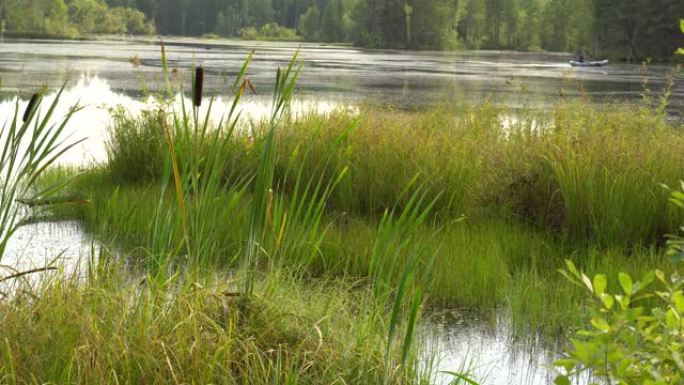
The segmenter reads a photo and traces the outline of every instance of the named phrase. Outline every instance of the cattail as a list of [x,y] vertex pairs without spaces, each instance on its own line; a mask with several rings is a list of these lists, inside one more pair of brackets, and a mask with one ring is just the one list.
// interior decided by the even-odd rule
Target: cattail
[[195,107],[201,107],[203,89],[203,85],[204,71],[202,67],[197,67],[195,70],[195,74],[193,94],[193,103]]
[[31,98],[27,106],[23,116],[23,122],[25,123],[31,116],[36,106],[38,101],[39,95],[38,93],[34,93]]

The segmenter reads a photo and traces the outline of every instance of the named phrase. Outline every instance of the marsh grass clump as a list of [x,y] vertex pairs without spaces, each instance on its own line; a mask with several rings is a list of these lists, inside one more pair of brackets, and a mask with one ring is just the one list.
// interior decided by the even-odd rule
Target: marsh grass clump
[[324,153],[333,169],[347,164],[349,171],[330,199],[329,207],[365,217],[377,216],[401,200],[403,189],[416,174],[437,198],[434,209],[435,216],[448,220],[464,214],[470,216],[504,215],[508,213],[539,228],[559,232],[569,239],[586,245],[596,243],[606,247],[661,243],[664,235],[675,228],[679,216],[667,206],[667,192],[660,185],[676,183],[684,172],[684,167],[676,155],[684,149],[684,138],[678,128],[667,125],[656,111],[619,105],[591,107],[581,103],[560,104],[550,112],[526,111],[518,118],[511,112],[489,106],[452,111],[442,108],[412,114],[396,112],[362,111],[356,116],[340,111],[327,116],[312,115],[290,123],[281,132],[279,143],[287,154],[315,131],[322,138],[334,139],[354,121],[355,125],[334,154],[329,156],[325,140],[321,141],[302,168],[313,175],[321,175],[315,168]]
[[538,174],[555,186],[553,193],[561,197],[563,212],[562,228],[569,238],[577,241],[592,242],[607,246],[661,243],[665,234],[673,229],[679,219],[667,204],[667,191],[660,185],[676,183],[684,171],[676,155],[684,145],[684,140],[679,129],[665,125],[655,113],[647,110],[630,111],[616,106],[607,111],[608,107],[586,108],[570,106],[556,110],[551,133],[538,144],[547,149],[531,161],[544,166],[538,168]]
[[[97,235],[127,245],[130,253],[150,262],[150,249],[164,261],[225,268],[239,268],[250,236],[257,245],[250,265],[253,272],[285,268],[299,277],[351,277],[367,281],[380,272],[393,271],[387,287],[397,285],[417,246],[421,248],[416,278],[430,270],[426,301],[445,306],[484,309],[506,308],[512,312],[514,327],[543,329],[555,333],[581,321],[581,293],[558,283],[556,269],[568,255],[587,271],[610,271],[612,263],[630,267],[631,273],[640,274],[644,263],[663,267],[666,260],[660,250],[666,234],[675,232],[682,215],[667,205],[667,192],[661,184],[674,185],[684,174],[684,166],[677,156],[684,151],[684,139],[679,128],[664,123],[657,111],[621,105],[590,106],[581,102],[561,104],[547,111],[526,110],[515,114],[490,104],[454,109],[440,107],[413,113],[363,108],[356,113],[340,110],[323,115],[312,113],[293,118],[284,113],[277,121],[253,122],[251,129],[242,131],[206,123],[204,118],[161,110],[136,117],[121,115],[113,122],[108,164],[83,176],[73,188],[92,203],[81,213]],[[430,211],[403,241],[409,244],[390,253],[396,242],[377,248],[386,214],[398,215],[411,207],[411,199],[419,186],[422,204],[429,203]],[[247,80],[235,83],[238,91],[245,89]],[[260,218],[257,227],[251,228],[254,218]],[[259,185],[257,175],[267,176]]]
[[[291,193],[302,178],[335,184],[326,205],[327,210],[375,218],[402,201],[402,193],[413,177],[419,174],[420,182],[430,187],[432,198],[437,198],[433,214],[443,219],[505,211],[542,229],[550,229],[585,244],[595,242],[605,246],[660,243],[664,234],[674,230],[680,216],[666,205],[667,191],[659,186],[676,184],[684,170],[676,155],[684,148],[684,139],[677,128],[666,125],[655,112],[624,106],[591,107],[581,104],[559,105],[550,113],[531,113],[502,129],[502,122],[511,119],[504,110],[486,106],[454,112],[440,108],[416,114],[363,110],[357,115],[342,110],[323,116],[312,114],[293,120],[282,120],[274,140],[279,151],[274,164],[274,182],[284,193]],[[114,122],[108,169],[120,180],[136,181],[139,175],[159,176],[164,150],[159,118],[149,113],[138,119],[129,118]],[[253,137],[238,135],[224,139],[230,142],[230,151],[221,155],[224,178],[240,179],[256,173],[266,128],[258,126],[251,130]],[[190,162],[192,153],[178,145],[180,165]],[[345,170],[345,176],[338,181],[340,170]]]
[[379,307],[368,290],[350,289],[351,282],[334,280],[311,283],[297,282],[285,272],[274,271],[255,282],[254,297],[248,300],[230,296],[238,277],[188,271],[163,290],[129,278],[131,271],[113,264],[99,266],[82,282],[61,276],[52,276],[26,293],[0,302],[0,319],[3,325],[3,343],[0,349],[0,379],[6,384],[41,383],[91,383],[108,384],[131,383],[162,384],[174,383],[257,384],[288,383],[327,384],[342,380],[348,383],[406,383],[415,373],[399,371],[385,382],[384,350],[387,325],[382,321],[384,308]]
[[164,156],[166,149],[163,131],[159,119],[167,119],[161,111],[145,111],[136,117],[128,116],[126,112],[120,109],[112,111],[112,122],[106,146],[108,158],[107,166],[112,179],[120,183],[143,183],[160,178],[164,164]]

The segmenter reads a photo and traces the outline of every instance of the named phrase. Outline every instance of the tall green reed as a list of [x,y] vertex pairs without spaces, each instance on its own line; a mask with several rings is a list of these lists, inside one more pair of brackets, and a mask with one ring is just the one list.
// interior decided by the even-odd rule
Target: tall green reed
[[0,261],[5,251],[9,240],[19,227],[21,212],[16,200],[26,198],[33,200],[41,199],[62,189],[69,181],[68,179],[60,180],[47,186],[39,186],[36,182],[49,166],[53,164],[59,157],[83,140],[73,141],[64,137],[64,130],[73,115],[80,109],[73,105],[65,116],[51,123],[66,83],[57,94],[45,113],[41,114],[40,108],[45,98],[45,88],[33,94],[20,120],[19,115],[19,99],[15,103],[14,114],[10,120],[4,122],[0,131]]
[[254,276],[264,238],[263,234],[266,223],[267,212],[270,192],[272,191],[276,156],[275,137],[279,118],[291,99],[301,67],[297,65],[298,51],[294,56],[285,70],[278,69],[277,73],[273,98],[272,114],[270,120],[268,130],[262,140],[262,145],[261,157],[255,178],[246,250],[241,263],[241,269],[243,276],[242,293],[246,295],[252,294]]
[[[341,144],[355,128],[354,122],[332,142],[326,142],[327,147],[323,154],[315,153],[315,149],[321,140],[318,130],[313,132],[308,141],[297,145],[289,156],[281,152],[279,158],[288,158],[280,163],[284,165],[284,170],[279,170],[275,188],[268,197],[267,216],[265,235],[264,251],[269,254],[274,263],[281,267],[287,266],[291,271],[310,272],[319,266],[321,274],[329,270],[316,261],[321,253],[320,249],[329,228],[336,218],[331,219],[326,210],[328,202],[337,187],[347,176],[348,167],[341,165],[332,165],[332,159]],[[310,163],[313,156],[317,156],[315,170],[307,169],[306,165]],[[333,177],[328,179],[329,174]]]
[[[153,227],[151,244],[164,246],[151,248],[157,256],[150,259],[158,262],[155,271],[163,271],[173,255],[182,254],[193,263],[204,264],[224,259],[228,262],[238,260],[244,280],[242,287],[243,293],[251,293],[254,270],[258,265],[259,254],[264,251],[266,230],[274,221],[274,211],[311,219],[310,224],[320,219],[322,211],[320,203],[315,213],[295,208],[297,199],[290,199],[290,210],[283,210],[283,200],[274,203],[272,190],[276,155],[274,141],[279,119],[291,99],[299,71],[296,54],[285,71],[278,69],[269,128],[263,135],[252,137],[254,152],[260,157],[256,169],[245,172],[228,170],[225,163],[230,154],[240,152],[241,141],[236,139],[236,132],[240,119],[238,108],[241,96],[252,83],[245,77],[253,52],[246,59],[233,84],[233,102],[218,124],[211,122],[214,98],[200,117],[204,78],[204,71],[199,67],[195,69],[190,108],[182,98],[179,110],[173,108],[168,116],[162,108],[152,120],[165,139],[162,153],[161,188]],[[246,191],[251,191],[249,228],[245,248],[230,256],[216,254],[220,249],[219,235],[211,226],[217,212],[215,204],[228,196],[230,206],[236,208],[239,202],[246,200]],[[123,134],[113,142],[110,163],[116,167],[116,157],[126,157],[125,137],[129,134],[125,128]],[[154,139],[151,144],[141,144],[153,158],[158,159],[155,148],[160,144]],[[170,207],[163,204],[170,196],[167,187],[170,183],[175,206]],[[303,195],[317,195],[321,188],[320,183],[318,188],[310,192],[310,185],[303,189]],[[278,221],[279,229],[293,228],[284,224],[288,221]],[[159,137],[159,133],[152,132],[151,138]],[[155,129],[146,126],[144,130]],[[164,72],[169,72],[165,65]]]
[[[193,264],[206,265],[221,259],[232,259],[237,257],[222,255],[219,240],[221,235],[211,227],[211,220],[219,212],[225,215],[235,209],[241,200],[249,180],[247,176],[232,180],[225,180],[225,155],[234,151],[234,136],[239,120],[239,114],[236,109],[245,88],[238,85],[243,81],[252,56],[251,52],[240,69],[233,86],[233,105],[214,127],[210,119],[215,99],[211,98],[204,115],[200,116],[204,78],[204,72],[200,67],[196,68],[192,89],[191,108],[187,108],[185,100],[181,97],[180,112],[173,109],[168,117],[163,109],[159,111],[156,126],[161,129],[165,138],[164,166],[162,175],[158,209],[155,215],[155,229],[153,239],[161,239],[166,246],[155,253],[162,254],[160,267],[166,266],[173,255],[182,254]],[[169,182],[173,186],[175,207],[164,207]],[[218,202],[228,204],[219,211],[215,207]],[[181,237],[174,237],[173,233],[182,233]],[[168,242],[176,238],[175,246]]]
[[[389,317],[385,357],[385,366],[390,370],[395,367],[393,361],[396,356],[393,351],[396,343],[400,342],[400,352],[397,364],[405,374],[417,369],[416,362],[411,362],[413,344],[417,325],[420,319],[424,300],[432,279],[432,270],[434,266],[435,254],[429,255],[429,243],[435,238],[436,231],[426,238],[419,237],[417,230],[428,218],[438,197],[429,201],[427,189],[422,185],[414,185],[418,178],[417,174],[404,192],[410,196],[405,206],[384,213],[378,227],[378,234],[372,250],[369,262],[369,275],[374,293],[380,302],[386,302],[391,309]],[[388,371],[385,382],[389,384],[396,373]]]

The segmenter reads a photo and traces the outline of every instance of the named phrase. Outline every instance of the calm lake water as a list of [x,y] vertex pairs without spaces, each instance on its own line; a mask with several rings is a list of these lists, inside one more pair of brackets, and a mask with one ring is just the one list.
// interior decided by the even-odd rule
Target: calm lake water
[[[267,114],[276,68],[286,66],[298,48],[303,66],[298,86],[296,109],[303,110],[313,108],[323,112],[337,107],[371,103],[409,109],[419,108],[435,103],[477,103],[487,99],[515,108],[549,106],[563,99],[586,97],[596,101],[615,100],[639,102],[642,97],[644,79],[648,79],[648,89],[662,91],[672,67],[667,65],[650,65],[647,75],[640,65],[612,64],[603,68],[572,68],[567,63],[571,55],[551,53],[483,52],[429,52],[375,51],[316,44],[183,40],[166,40],[169,65],[174,71],[174,87],[189,83],[190,69],[197,64],[206,69],[206,94],[218,97],[218,106],[226,105],[229,98],[224,99],[235,75],[251,50],[256,50],[248,75],[257,88],[257,94],[246,97],[242,108],[249,116],[258,117]],[[105,159],[104,143],[111,107],[123,106],[132,112],[142,110],[154,102],[150,95],[166,89],[161,74],[160,45],[154,40],[108,41],[35,41],[7,39],[0,43],[0,124],[12,116],[18,94],[21,109],[30,94],[45,84],[56,89],[69,78],[57,116],[65,114],[70,106],[79,103],[83,107],[67,130],[75,139],[89,139],[66,155],[61,162],[77,165]],[[549,384],[555,376],[548,368],[556,353],[544,349],[520,348],[511,342],[505,320],[493,323],[481,321],[469,313],[455,313],[446,320],[427,322],[427,349],[436,353],[440,360],[438,370],[470,369],[483,384]],[[22,229],[14,238],[4,264],[17,269],[41,266],[63,252],[62,265],[71,266],[91,255],[94,245],[75,222],[57,224],[36,224]],[[673,88],[670,111],[673,117],[679,116],[684,106],[684,86],[681,80]],[[447,384],[450,378],[445,375],[439,378]]]
[[[211,95],[223,95],[250,51],[255,49],[255,56],[248,74],[260,94],[269,96],[277,67],[286,66],[298,47],[303,68],[297,91],[299,98],[330,102],[353,103],[370,100],[400,107],[417,107],[436,102],[478,102],[487,98],[515,107],[526,105],[539,106],[557,102],[561,98],[570,98],[585,95],[598,100],[613,99],[637,100],[641,97],[645,75],[640,65],[614,64],[600,68],[574,68],[569,66],[570,55],[553,53],[485,52],[423,52],[370,50],[315,44],[222,41],[184,40],[166,40],[169,67],[180,70],[181,78],[193,65],[202,65],[207,71],[207,92]],[[141,96],[145,89],[152,91],[165,89],[161,77],[161,59],[159,43],[154,40],[108,41],[65,41],[5,40],[0,46],[0,95],[9,96],[18,92],[26,94],[43,84],[57,87],[69,74],[74,82],[82,75],[95,76],[106,81],[114,92],[132,96]],[[649,88],[654,91],[662,90],[672,65],[651,65],[648,69]],[[673,110],[684,105],[684,86],[680,82],[672,94]]]

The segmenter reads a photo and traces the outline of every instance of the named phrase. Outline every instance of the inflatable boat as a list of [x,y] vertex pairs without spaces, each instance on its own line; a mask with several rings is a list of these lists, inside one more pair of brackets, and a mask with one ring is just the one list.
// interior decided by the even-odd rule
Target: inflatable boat
[[610,62],[607,60],[603,60],[601,61],[571,61],[569,62],[571,66],[576,67],[602,67],[608,64]]

